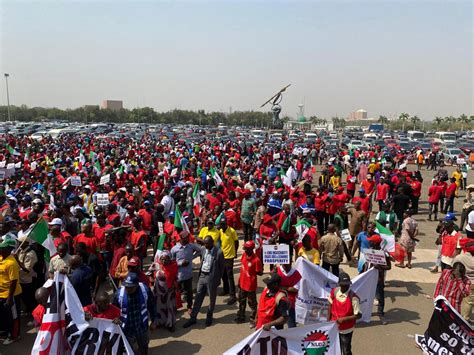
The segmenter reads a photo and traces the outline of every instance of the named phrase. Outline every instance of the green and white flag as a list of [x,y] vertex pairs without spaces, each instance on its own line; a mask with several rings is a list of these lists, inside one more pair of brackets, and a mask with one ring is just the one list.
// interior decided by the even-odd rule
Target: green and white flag
[[387,228],[383,226],[378,222],[376,222],[376,229],[382,238],[381,249],[390,252],[390,253],[395,252],[395,238],[392,232]]
[[298,234],[298,240],[301,241],[311,227],[311,225],[308,221],[304,219],[301,219],[294,225]]
[[52,236],[49,234],[49,230],[48,225],[45,219],[41,217],[31,229],[27,237],[41,245],[45,248],[45,261],[49,262],[52,255],[56,254],[56,248],[54,244]]
[[222,180],[221,178],[214,167],[211,167],[210,171],[211,175],[214,180],[217,186],[222,184]]
[[21,154],[17,151],[12,147],[8,144],[7,143],[6,147],[10,154],[17,156],[18,156]]
[[282,231],[286,233],[290,233],[291,225],[291,215],[288,215],[284,221],[282,225],[281,230]]
[[193,198],[193,209],[194,215],[195,217],[199,217],[202,203],[201,201],[200,194],[199,185],[197,182],[194,187],[192,196]]
[[174,225],[175,227],[187,232],[188,233],[190,232],[185,220],[181,213],[181,212],[178,206],[175,207]]

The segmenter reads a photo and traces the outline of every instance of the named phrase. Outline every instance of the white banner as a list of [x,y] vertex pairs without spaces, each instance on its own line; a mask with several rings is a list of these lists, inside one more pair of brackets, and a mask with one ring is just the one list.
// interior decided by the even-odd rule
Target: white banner
[[341,353],[340,349],[338,328],[336,322],[321,322],[323,323],[313,324],[306,326],[280,330],[273,328],[270,331],[258,330],[225,352],[224,355],[246,355],[281,354],[295,355],[304,354],[314,354],[337,355]]
[[71,177],[70,181],[72,186],[74,186],[78,187],[82,186],[81,177],[79,176],[71,176]]
[[106,193],[98,193],[97,196],[97,206],[108,206],[109,202],[109,195]]
[[[302,277],[298,286],[299,291],[296,300],[295,310],[296,310],[296,321],[301,324],[308,324],[327,320],[328,314],[328,298],[332,288],[337,287],[338,282],[338,278],[331,273],[303,258],[298,258],[295,267]],[[362,317],[358,320],[366,323],[370,322],[378,277],[378,270],[373,268],[353,278],[351,289],[359,298]]]
[[89,322],[85,321],[83,309],[78,297],[69,279],[56,271],[54,281],[48,280],[44,286],[50,289],[49,305],[44,316],[34,344],[31,354],[37,355],[89,354],[93,355],[104,354],[112,355],[119,354],[134,354],[120,327],[108,320],[100,319],[94,319]]
[[263,264],[289,264],[290,257],[289,256],[289,244],[277,244],[275,245],[263,245]]
[[100,177],[100,183],[98,184],[102,185],[106,184],[110,182],[110,174],[105,175]]

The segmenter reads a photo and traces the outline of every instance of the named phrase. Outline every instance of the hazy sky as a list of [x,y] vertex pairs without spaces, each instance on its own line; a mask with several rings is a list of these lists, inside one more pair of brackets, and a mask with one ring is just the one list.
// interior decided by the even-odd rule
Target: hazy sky
[[[370,116],[395,115],[405,111],[427,120],[439,115],[473,114],[473,6],[471,1],[341,1],[262,1],[254,2],[234,1],[204,2],[148,1],[39,1],[33,2],[0,0],[1,71],[10,73],[10,102],[14,105],[72,107],[98,103],[104,99],[122,99],[125,107],[150,106],[161,112],[174,108],[216,110],[258,110],[260,105],[279,88],[291,83],[282,103],[284,113],[295,115],[299,103],[305,100],[307,116],[315,114],[321,117],[346,116],[351,111],[364,107]],[[6,104],[5,84],[2,77],[0,104]]]

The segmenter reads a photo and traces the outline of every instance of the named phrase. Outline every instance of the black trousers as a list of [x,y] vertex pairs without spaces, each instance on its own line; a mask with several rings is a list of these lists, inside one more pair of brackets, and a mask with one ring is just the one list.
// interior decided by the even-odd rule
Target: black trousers
[[0,298],[0,320],[1,318],[0,327],[0,331],[6,331],[11,339],[16,339],[20,334],[20,313],[21,311],[20,306],[21,298],[19,294],[18,296],[14,296],[14,304],[11,306],[6,306],[7,298]]
[[32,283],[21,283],[22,292],[21,295],[21,299],[25,305],[25,309],[27,313],[31,314],[35,308],[36,308],[37,304],[34,294],[35,294],[36,288],[35,282],[30,282]]
[[223,286],[224,293],[229,293],[230,297],[236,297],[236,291],[234,278],[233,271],[234,262],[234,258],[230,259],[224,259],[224,272],[222,276]]
[[438,211],[438,203],[429,203],[429,218],[430,220],[433,213],[434,215],[435,220],[437,219]]
[[351,347],[352,339],[353,332],[352,332],[345,334],[341,334],[340,332],[339,337],[340,341],[341,353],[343,355],[352,355]]
[[377,313],[380,316],[384,316],[384,308],[385,304],[384,293],[384,286],[385,288],[384,282],[378,282],[376,287],[376,291],[375,298],[378,300]]
[[455,195],[448,197],[446,203],[444,211],[445,215],[448,212],[454,212],[454,203]]
[[412,206],[413,212],[414,214],[418,214],[419,198],[421,197],[417,196],[418,197],[412,196],[411,199]]
[[253,240],[253,228],[251,224],[243,223],[243,227],[244,239],[245,243],[247,241]]
[[318,232],[320,236],[323,236],[327,226],[326,223],[327,214],[325,212],[317,211],[316,212],[317,224]]
[[323,260],[322,268],[326,270],[331,272],[334,275],[338,277],[339,275],[339,263],[337,264],[330,264],[324,261]]
[[193,282],[193,278],[191,277],[190,279],[179,281],[178,284],[180,292],[185,300],[187,304],[187,309],[192,309],[193,301],[193,291],[192,286]]
[[239,292],[239,309],[237,315],[237,317],[241,319],[245,319],[245,314],[247,302],[248,300],[248,304],[251,310],[251,314],[249,319],[251,323],[255,323],[256,319],[257,309],[257,304],[256,291],[248,291],[242,290],[240,287]]

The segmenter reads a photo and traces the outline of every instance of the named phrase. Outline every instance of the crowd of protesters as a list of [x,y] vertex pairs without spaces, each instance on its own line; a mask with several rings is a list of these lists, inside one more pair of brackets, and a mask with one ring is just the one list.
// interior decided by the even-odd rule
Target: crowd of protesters
[[[142,355],[148,352],[148,330],[159,328],[175,331],[178,309],[185,307],[188,319],[183,326],[187,328],[195,324],[205,297],[210,297],[205,324],[211,327],[217,294],[228,295],[227,306],[238,304],[235,323],[249,322],[250,328],[296,326],[295,311],[296,287],[301,277],[291,264],[271,266],[271,275],[261,296],[257,296],[257,281],[264,269],[261,258],[262,244],[286,243],[290,246],[291,259],[304,258],[339,277],[339,287],[331,292],[330,318],[339,323],[343,353],[350,354],[351,335],[356,319],[360,317],[357,296],[350,291],[350,278],[338,268],[345,258],[354,267],[361,251],[368,248],[380,249],[381,239],[375,227],[375,221],[390,230],[397,238],[402,256],[395,265],[412,269],[411,260],[419,237],[417,219],[420,198],[429,203],[428,219],[441,220],[438,230],[439,266],[443,271],[435,293],[445,295],[468,319],[472,311],[473,295],[474,187],[456,170],[451,177],[443,166],[430,183],[423,180],[423,159],[417,159],[418,169],[408,169],[407,154],[394,150],[340,148],[335,155],[327,152],[323,141],[301,145],[290,142],[267,144],[205,139],[189,144],[178,138],[163,142],[146,135],[141,140],[66,135],[38,141],[23,137],[6,136],[0,155],[4,173],[0,195],[0,293],[1,329],[5,346],[19,339],[21,311],[34,315],[26,327],[39,326],[49,292],[42,285],[57,272],[68,275],[85,310],[86,318],[108,318],[121,325],[129,341]],[[46,222],[56,250],[50,256],[43,244],[31,239],[30,232],[41,220]],[[377,287],[378,313],[384,323],[384,276],[394,258],[387,254],[387,267],[378,267],[380,275]],[[463,188],[467,190],[462,211],[455,211],[454,202]],[[243,248],[239,277],[234,279],[234,264],[239,254],[239,248]],[[193,279],[193,262],[199,256],[200,260],[197,285]],[[299,235],[298,222],[309,226],[304,236]],[[342,241],[341,232],[348,229],[351,241]],[[428,196],[422,196],[422,183],[429,184]],[[455,212],[461,217],[459,228],[454,224]],[[465,239],[455,228],[468,233]],[[360,272],[373,265],[360,265]],[[100,202],[105,193],[109,203]],[[247,320],[247,302],[251,312]]]

